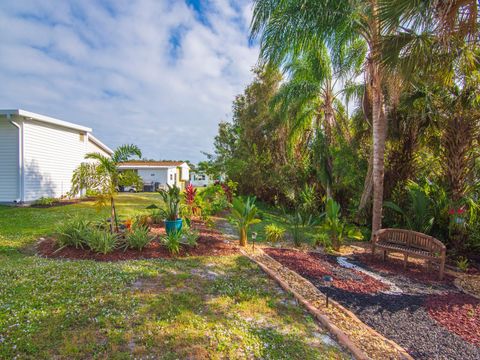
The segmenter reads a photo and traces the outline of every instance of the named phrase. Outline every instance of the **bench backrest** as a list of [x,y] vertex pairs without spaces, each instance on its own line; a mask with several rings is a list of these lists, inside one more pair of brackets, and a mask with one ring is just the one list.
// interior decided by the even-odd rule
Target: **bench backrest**
[[401,229],[386,228],[379,230],[374,234],[373,241],[377,242],[382,241],[388,242],[428,251],[432,253],[439,253],[445,252],[446,247],[442,242],[437,239],[425,234],[409,230]]

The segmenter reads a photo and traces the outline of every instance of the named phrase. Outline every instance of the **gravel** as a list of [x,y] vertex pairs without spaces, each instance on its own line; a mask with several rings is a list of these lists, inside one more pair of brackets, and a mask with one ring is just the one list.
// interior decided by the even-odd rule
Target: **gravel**
[[427,295],[415,295],[361,294],[357,293],[353,294],[340,289],[326,287],[321,284],[314,282],[315,286],[351,310],[364,322],[400,345],[416,359],[443,359],[476,360],[480,359],[480,349],[464,340],[441,326],[433,319],[429,315],[424,306]]
[[[380,290],[372,285],[372,289],[377,291],[366,292],[366,287],[362,288],[363,291],[352,291],[356,288],[341,288],[333,286],[326,286],[321,277],[322,271],[315,272],[307,267],[329,270],[333,276],[348,282],[363,280],[358,277],[358,269],[339,268],[335,266],[329,267],[337,259],[326,257],[322,259],[317,254],[287,253],[282,254],[278,251],[268,251],[274,258],[311,281],[316,287],[352,311],[364,322],[388,338],[399,344],[416,359],[480,360],[480,348],[467,341],[444,327],[432,318],[425,306],[427,298],[434,296],[441,296],[454,290],[453,286],[447,282],[439,283],[418,281],[410,278],[403,274],[379,271],[370,267],[364,266],[361,262],[348,260],[358,266],[375,273],[394,284],[403,292],[394,294],[388,293],[388,289]],[[316,260],[314,265],[312,259]]]

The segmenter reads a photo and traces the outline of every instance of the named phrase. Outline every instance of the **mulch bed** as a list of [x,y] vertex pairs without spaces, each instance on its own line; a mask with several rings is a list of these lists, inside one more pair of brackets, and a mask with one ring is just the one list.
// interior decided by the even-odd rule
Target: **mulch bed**
[[443,296],[430,296],[427,300],[425,304],[430,315],[445,327],[475,345],[480,346],[480,300],[468,295],[451,293]]
[[297,273],[310,279],[314,279],[317,282],[323,282],[323,276],[328,275],[333,277],[332,286],[353,293],[374,293],[386,289],[386,285],[360,272],[343,268],[332,261],[332,259],[318,253],[307,253],[294,250],[284,249],[266,248],[265,252],[273,258]]
[[354,259],[371,269],[375,271],[399,275],[403,275],[409,278],[423,283],[436,284],[451,284],[455,278],[451,275],[445,274],[444,278],[441,282],[438,278],[438,270],[433,268],[429,270],[421,263],[413,261],[409,261],[406,271],[403,266],[403,260],[389,256],[384,262],[379,256],[372,257],[370,253],[358,253],[354,255]]
[[[408,270],[404,272],[402,261],[393,259],[384,262],[379,259],[372,259],[369,254],[363,255],[355,255],[356,264],[383,276],[403,290],[402,294],[391,294],[382,292],[385,285],[377,280],[355,270],[342,268],[339,272],[337,266],[331,258],[317,253],[303,253],[298,251],[281,249],[265,249],[267,253],[285,266],[308,279],[320,290],[351,310],[364,322],[403,347],[416,359],[480,359],[480,349],[478,341],[480,334],[480,307],[474,298],[457,292],[452,284],[452,278],[448,277],[439,283],[436,271],[428,272],[419,264],[411,264]],[[334,279],[332,286],[326,286],[322,279],[325,274],[331,275]],[[420,292],[411,291],[417,287],[422,288]],[[349,278],[345,274],[349,272],[353,275]]]
[[[168,250],[159,242],[158,237],[154,240],[142,250],[126,249],[128,250],[119,249],[107,254],[101,254],[85,249],[79,249],[72,247],[65,247],[59,251],[54,238],[47,238],[37,244],[37,251],[39,255],[51,258],[74,259],[89,259],[99,261],[117,261],[137,259],[146,259],[165,258],[195,256],[207,256],[228,255],[238,253],[238,248],[234,243],[227,241],[221,233],[213,229],[207,228],[203,223],[195,222],[191,227],[201,232],[196,247],[183,245],[178,255],[172,256]],[[164,234],[164,229],[158,225],[151,226],[151,232],[156,235]]]
[[[69,199],[57,200],[52,203],[47,205],[43,204],[36,204],[34,203],[30,205],[29,206],[33,208],[47,208],[63,206],[75,204],[83,202],[86,202],[95,200],[95,197],[84,197],[86,198],[73,199]],[[19,205],[22,206],[24,205]]]

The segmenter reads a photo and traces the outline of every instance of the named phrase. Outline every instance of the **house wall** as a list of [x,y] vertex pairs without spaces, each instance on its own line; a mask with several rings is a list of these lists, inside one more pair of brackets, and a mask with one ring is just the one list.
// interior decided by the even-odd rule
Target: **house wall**
[[166,184],[167,182],[167,169],[165,168],[161,168],[159,169],[138,169],[138,174],[142,179],[144,183],[148,185],[149,184],[157,182],[161,184]]
[[20,199],[19,188],[19,178],[18,174],[19,168],[19,129],[9,122],[11,121],[5,117],[0,117],[0,202],[12,202]]
[[73,171],[84,161],[84,157],[87,151],[87,134],[81,135],[81,131],[44,123],[33,120],[24,120],[24,201],[32,201],[42,197],[60,197],[65,195],[71,189],[71,180]]

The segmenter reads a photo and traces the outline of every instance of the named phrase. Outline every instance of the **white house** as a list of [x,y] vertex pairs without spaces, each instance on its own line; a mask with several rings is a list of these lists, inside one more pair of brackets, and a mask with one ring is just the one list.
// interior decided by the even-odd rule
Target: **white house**
[[90,152],[98,152],[110,157],[113,151],[99,140],[93,136],[91,128],[19,109],[13,110],[0,110],[0,202],[30,202],[43,197],[50,197],[59,198],[65,196],[71,187],[72,172],[83,162],[86,154]]
[[153,191],[159,188],[163,188],[167,185],[171,186],[175,185],[181,189],[185,189],[185,184],[189,179],[190,166],[185,162],[179,161],[128,161],[130,162],[125,162],[119,165],[119,170],[134,170],[142,179],[145,186],[150,188]]
[[191,172],[190,177],[190,183],[195,187],[206,187],[213,184],[215,180],[211,178],[206,174],[201,172]]

